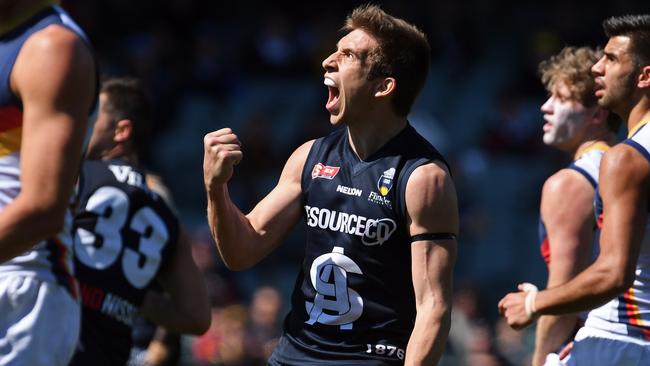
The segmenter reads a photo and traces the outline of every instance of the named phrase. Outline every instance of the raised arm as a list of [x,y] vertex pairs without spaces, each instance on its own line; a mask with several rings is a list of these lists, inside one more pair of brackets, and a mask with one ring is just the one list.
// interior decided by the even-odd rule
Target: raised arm
[[[600,239],[600,252],[596,261],[572,280],[566,284],[539,292],[536,297],[534,306],[538,314],[562,314],[592,309],[605,303],[631,286],[635,277],[635,268],[638,258],[646,224],[648,204],[648,191],[650,187],[650,163],[638,152],[625,144],[620,144],[608,151],[604,156],[600,166],[599,190],[603,200],[604,212],[603,228]],[[506,316],[509,324],[515,328],[521,328],[534,321],[526,314],[524,302],[526,293],[510,293],[500,301],[499,306],[501,313]]]
[[202,274],[195,264],[191,255],[191,244],[186,234],[181,230],[176,250],[168,265],[164,267],[157,277],[158,282],[162,285],[165,295],[150,290],[146,295],[139,311],[143,316],[173,333],[202,334],[210,327],[211,318],[210,305],[205,280]]
[[226,265],[233,270],[242,270],[251,267],[275,249],[298,221],[301,213],[300,199],[301,189],[301,175],[305,162],[313,141],[307,142],[297,149],[287,161],[277,185],[248,215],[244,215],[232,202],[228,192],[227,183],[233,173],[233,168],[243,157],[239,141],[230,128],[221,130],[205,135],[204,178],[208,199],[208,222],[220,254]]
[[[555,287],[569,281],[588,266],[592,250],[595,221],[593,208],[594,188],[579,172],[564,168],[548,179],[544,185],[542,192],[541,207],[541,215],[546,227],[550,249],[550,261],[548,267],[548,277],[547,288]],[[540,366],[544,364],[546,355],[557,350],[571,335],[575,329],[579,316],[575,313],[557,316],[551,315],[541,317],[536,328],[535,351],[533,358],[533,366]]]
[[[415,292],[417,313],[414,328],[408,343],[405,365],[436,365],[444,350],[450,326],[452,287],[452,274],[457,252],[457,244],[455,239],[432,239],[418,241],[411,243],[412,263],[412,278]],[[456,194],[452,180],[447,171],[435,164],[427,164],[416,169],[412,174],[407,184],[406,195],[406,204],[409,221],[408,231],[411,236],[422,234],[458,234],[458,214]]]
[[0,213],[0,263],[24,252],[39,241],[57,233],[62,229],[65,213],[77,174],[87,119],[95,96],[95,76],[94,61],[88,48],[73,32],[61,26],[52,25],[33,35],[24,45],[17,58],[10,80],[11,88],[21,101],[23,108],[23,118],[20,154],[21,159],[20,168],[21,190],[15,200]]

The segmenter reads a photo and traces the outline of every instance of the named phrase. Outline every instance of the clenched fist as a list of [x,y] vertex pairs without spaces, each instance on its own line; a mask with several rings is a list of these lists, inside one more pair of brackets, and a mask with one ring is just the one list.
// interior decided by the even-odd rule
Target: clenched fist
[[498,306],[500,314],[504,317],[511,328],[518,330],[523,329],[535,321],[538,316],[534,308],[534,302],[537,289],[534,285],[527,283],[517,285],[520,292],[506,294],[504,298],[500,300]]
[[204,177],[204,182],[208,190],[228,182],[233,173],[233,167],[239,163],[243,156],[241,149],[241,144],[237,137],[230,128],[225,128],[209,133],[204,138],[204,161],[203,165]]

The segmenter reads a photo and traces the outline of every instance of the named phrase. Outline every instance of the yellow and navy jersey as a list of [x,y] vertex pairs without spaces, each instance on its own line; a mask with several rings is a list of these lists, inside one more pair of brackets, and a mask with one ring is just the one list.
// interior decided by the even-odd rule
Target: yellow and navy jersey
[[[595,192],[597,188],[599,173],[599,168],[601,160],[604,154],[609,148],[607,144],[600,142],[587,149],[565,169],[573,170],[581,174],[590,184]],[[539,217],[538,233],[540,245],[540,252],[546,264],[550,264],[550,248],[546,226],[541,216]],[[598,247],[598,227],[594,222],[594,246]]]
[[414,324],[416,312],[411,272],[411,240],[407,230],[405,202],[406,184],[411,174],[418,166],[434,161],[445,162],[441,154],[409,125],[370,157],[362,161],[355,154],[349,144],[347,129],[342,129],[315,141],[308,155],[302,175],[302,203],[306,237],[305,257],[292,294],[292,309],[285,320],[283,336],[269,363],[273,365],[329,364],[334,365],[402,365],[406,348]]
[[145,293],[156,284],[155,278],[162,268],[167,264],[175,249],[178,237],[178,222],[176,217],[161,197],[146,186],[145,175],[142,171],[122,160],[85,161],[82,166],[78,189],[78,206],[73,225],[75,262],[82,300],[82,317],[81,346],[73,361],[73,365],[101,364],[104,359],[109,364],[125,364],[131,347],[131,330],[134,318],[142,303]]
[[[20,171],[20,153],[22,134],[23,116],[22,105],[19,99],[10,88],[10,80],[12,71],[20,50],[31,35],[51,25],[59,25],[67,28],[74,32],[91,47],[86,36],[66,12],[56,5],[46,8],[14,29],[0,36],[0,212],[17,197],[21,190]],[[0,265],[0,273],[16,273],[35,276],[47,281],[55,281],[67,288],[73,296],[77,297],[77,286],[73,277],[70,230],[72,222],[72,215],[67,211],[64,223],[64,229],[57,235],[41,242],[23,254]]]
[[[646,224],[645,231],[638,259],[636,264],[635,275],[633,286],[604,305],[589,312],[585,326],[602,330],[615,334],[620,334],[650,340],[650,218]],[[650,130],[645,123],[639,124],[622,143],[634,148],[650,162]],[[595,200],[595,209],[598,220],[602,226],[603,212],[606,208],[598,191]],[[648,209],[650,213],[650,203]]]

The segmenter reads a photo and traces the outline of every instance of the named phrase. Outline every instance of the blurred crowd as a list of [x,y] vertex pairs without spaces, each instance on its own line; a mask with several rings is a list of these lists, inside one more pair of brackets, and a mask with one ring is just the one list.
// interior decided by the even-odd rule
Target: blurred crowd
[[[182,340],[181,364],[194,365],[262,365],[278,337],[303,252],[303,236],[299,228],[277,251],[252,270],[234,273],[222,266],[207,228],[202,174],[203,134],[224,127],[232,127],[243,142],[244,157],[228,189],[241,210],[247,211],[274,186],[287,156],[304,141],[327,133],[330,129],[324,105],[327,98],[320,62],[333,50],[346,14],[362,1],[297,2],[252,0],[237,2],[175,0],[143,1],[110,0],[70,1],[62,2],[89,35],[96,49],[103,76],[133,76],[142,79],[154,102],[157,125],[145,163],[169,184],[181,220],[193,233],[195,258],[208,279],[213,307],[212,328],[201,338]],[[568,162],[562,155],[542,145],[540,105],[546,97],[536,72],[538,63],[566,45],[601,45],[605,39],[599,23],[608,16],[644,11],[644,1],[621,0],[606,3],[550,1],[527,3],[507,1],[393,1],[377,1],[390,13],[418,24],[428,35],[432,49],[432,72],[408,120],[450,160],[460,202],[461,224],[452,328],[443,365],[525,365],[532,351],[532,331],[514,332],[497,317],[496,301],[523,279],[544,286],[545,270],[536,237],[540,188],[544,178]]]

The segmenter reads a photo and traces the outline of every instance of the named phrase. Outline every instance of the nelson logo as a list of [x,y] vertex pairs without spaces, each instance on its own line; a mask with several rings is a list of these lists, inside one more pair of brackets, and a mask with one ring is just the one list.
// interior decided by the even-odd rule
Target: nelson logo
[[334,178],[338,173],[341,167],[326,166],[321,163],[317,163],[312,170],[311,175],[312,179],[321,178],[329,179],[330,180]]
[[358,215],[321,208],[309,206],[305,206],[307,225],[313,228],[317,228],[354,235],[361,238],[362,243],[367,246],[381,245],[388,241],[397,228],[395,221],[389,218],[373,219]]

